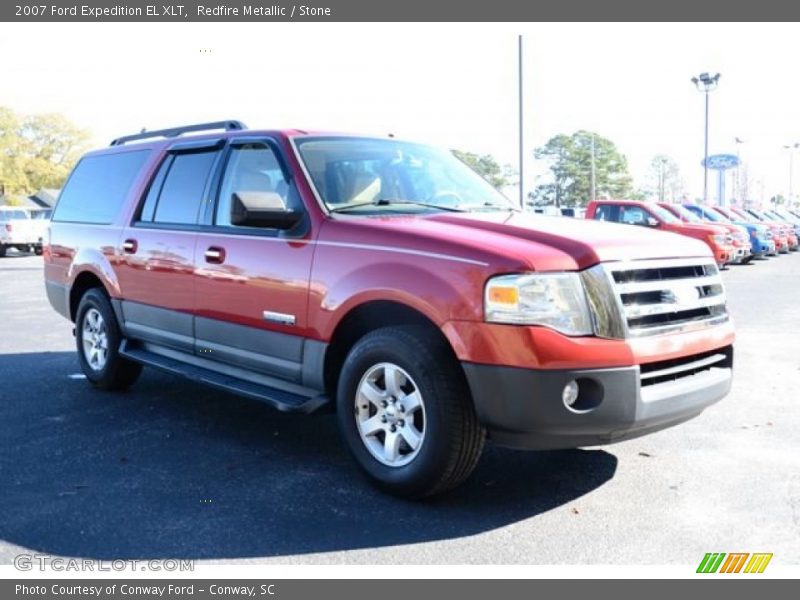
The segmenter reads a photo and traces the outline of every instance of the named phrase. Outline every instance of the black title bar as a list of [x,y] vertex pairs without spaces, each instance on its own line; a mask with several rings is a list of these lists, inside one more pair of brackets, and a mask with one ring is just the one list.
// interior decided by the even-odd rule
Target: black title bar
[[565,21],[706,21],[795,21],[800,19],[800,4],[779,0],[762,0],[758,2],[740,3],[718,0],[672,0],[659,2],[638,0],[561,0],[557,2],[522,0],[403,0],[389,1],[367,0],[309,0],[305,4],[280,2],[271,4],[242,1],[225,2],[185,0],[175,3],[162,3],[151,0],[69,0],[29,1],[13,1],[0,4],[0,21],[53,22],[81,21],[86,22],[287,22],[532,22]]

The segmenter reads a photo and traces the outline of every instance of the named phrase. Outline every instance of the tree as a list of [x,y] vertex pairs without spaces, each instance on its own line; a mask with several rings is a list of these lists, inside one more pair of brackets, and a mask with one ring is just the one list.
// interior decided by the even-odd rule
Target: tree
[[594,186],[597,197],[627,198],[633,192],[632,180],[628,172],[627,159],[617,149],[613,142],[592,132],[581,130],[570,135],[560,134],[553,137],[543,146],[534,151],[535,158],[550,161],[551,180],[537,186],[531,194],[534,203],[577,206],[585,205],[592,195],[592,165],[594,161]]
[[657,199],[659,201],[666,201],[678,199],[684,196],[686,192],[686,188],[680,172],[679,166],[675,160],[668,156],[663,154],[657,154],[652,159],[650,165],[650,175],[648,179],[648,183],[644,190],[647,196]]
[[4,188],[6,194],[29,194],[43,187],[61,187],[78,158],[83,152],[90,137],[88,132],[78,128],[63,116],[58,114],[49,114],[22,116],[16,114],[8,108],[0,107],[0,186]]
[[493,156],[489,154],[479,155],[475,153],[453,150],[453,154],[459,159],[487,180],[495,188],[499,189],[516,184],[517,171],[510,165],[500,165]]
[[771,197],[769,201],[771,205],[782,205],[786,204],[786,199],[782,194],[778,194],[776,195]]

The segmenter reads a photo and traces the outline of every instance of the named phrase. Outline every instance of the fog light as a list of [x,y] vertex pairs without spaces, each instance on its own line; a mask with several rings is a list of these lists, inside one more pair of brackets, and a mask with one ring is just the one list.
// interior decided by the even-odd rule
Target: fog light
[[573,406],[577,400],[579,395],[579,386],[577,382],[573,380],[567,383],[564,388],[562,392],[562,399],[565,406],[569,408]]

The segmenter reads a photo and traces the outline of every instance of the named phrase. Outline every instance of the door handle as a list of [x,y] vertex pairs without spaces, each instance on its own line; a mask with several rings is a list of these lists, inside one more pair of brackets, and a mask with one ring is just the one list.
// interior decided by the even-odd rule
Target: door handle
[[131,254],[135,254],[138,248],[138,242],[134,239],[126,239],[122,245],[122,249],[124,253]]
[[212,246],[207,249],[204,254],[206,262],[214,264],[220,264],[224,262],[225,258],[225,250],[220,247]]

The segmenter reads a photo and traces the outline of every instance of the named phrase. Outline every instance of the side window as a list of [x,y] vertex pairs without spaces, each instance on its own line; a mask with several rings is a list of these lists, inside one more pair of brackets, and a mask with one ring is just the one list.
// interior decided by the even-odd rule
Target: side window
[[602,204],[597,206],[594,215],[594,220],[614,222],[619,221],[619,206],[615,205],[608,205]]
[[167,157],[152,183],[140,216],[140,221],[170,224],[195,224],[204,201],[204,191],[218,151],[182,153]]
[[134,182],[151,150],[140,150],[90,156],[81,159],[73,171],[60,195],[53,217],[53,221],[110,224],[116,218]]
[[621,222],[626,224],[641,225],[647,225],[649,215],[645,210],[637,206],[625,206],[621,208],[622,215]]
[[215,217],[215,224],[219,226],[232,226],[231,217],[234,195],[241,192],[251,192],[277,195],[288,208],[298,208],[300,203],[293,186],[286,179],[274,151],[268,145],[261,143],[234,146],[231,150],[227,166],[221,183],[219,197]]

